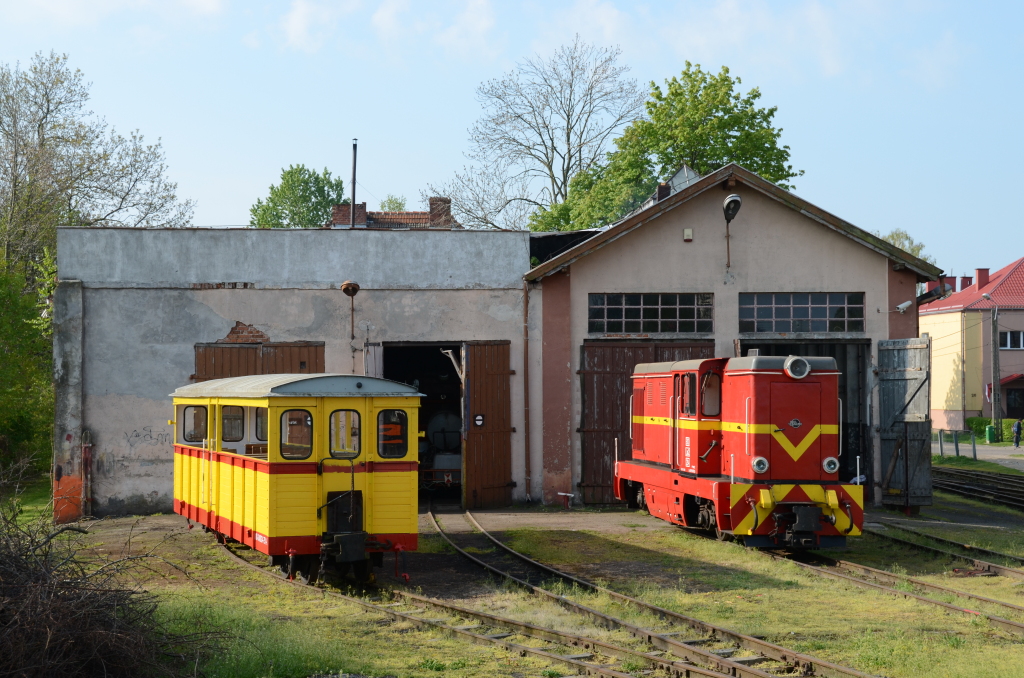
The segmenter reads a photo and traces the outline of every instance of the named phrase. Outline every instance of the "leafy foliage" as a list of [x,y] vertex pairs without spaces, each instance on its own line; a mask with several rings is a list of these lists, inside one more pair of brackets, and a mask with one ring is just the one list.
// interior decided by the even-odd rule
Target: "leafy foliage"
[[329,222],[334,204],[348,204],[349,200],[344,198],[344,184],[341,178],[333,178],[330,171],[325,168],[321,174],[300,164],[282,170],[280,185],[271,185],[266,202],[259,198],[250,210],[250,225],[260,228],[321,227]]
[[404,196],[396,196],[389,193],[385,197],[380,203],[380,211],[395,212],[402,212],[407,210],[407,203]]
[[190,224],[193,207],[192,201],[178,202],[175,183],[166,180],[163,150],[159,142],[149,145],[137,130],[124,137],[88,109],[89,87],[80,71],[69,68],[67,55],[36,53],[27,69],[0,63],[0,232],[5,270],[24,273],[32,284],[31,263],[39,261],[44,247],[54,248],[57,225],[100,226],[184,226]]
[[51,379],[51,345],[45,329],[39,324],[35,295],[27,291],[24,279],[21,275],[0,273],[0,464],[31,456],[36,466],[48,467],[53,416],[53,393]]
[[884,240],[910,254],[931,264],[936,264],[936,259],[932,256],[924,253],[925,243],[916,241],[905,229],[896,228],[887,234],[874,233]]
[[564,205],[538,210],[531,218],[532,230],[573,230],[610,224],[637,207],[653,193],[659,182],[667,180],[685,164],[702,176],[734,162],[787,189],[792,189],[789,180],[803,174],[789,164],[790,148],[779,143],[783,129],[772,126],[777,107],[757,107],[762,92],[756,87],[743,94],[736,90],[742,81],[724,66],[717,75],[687,61],[681,75],[667,80],[664,88],[652,82],[646,106],[647,117],[631,124],[615,142],[616,149],[607,155],[603,164],[596,164],[574,176]]

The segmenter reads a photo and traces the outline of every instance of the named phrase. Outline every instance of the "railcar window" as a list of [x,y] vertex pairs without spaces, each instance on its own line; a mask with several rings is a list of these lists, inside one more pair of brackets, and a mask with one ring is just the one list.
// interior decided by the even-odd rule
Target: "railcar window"
[[291,460],[299,460],[308,458],[312,454],[313,426],[312,417],[310,413],[304,410],[289,410],[282,413],[281,426],[281,446],[280,451],[283,458]]
[[257,407],[255,410],[255,435],[256,439],[262,442],[266,442],[268,435],[267,431],[268,427],[268,408],[262,407]]
[[224,406],[222,409],[222,437],[224,442],[236,442],[241,441],[244,437],[244,408],[237,406]]
[[407,413],[402,410],[381,410],[378,416],[378,455],[387,458],[398,458],[403,457],[407,454],[408,446],[408,432]]
[[685,374],[683,389],[684,394],[682,411],[684,416],[695,417],[697,412],[696,381],[696,375],[692,374]]
[[190,406],[185,408],[183,420],[183,437],[186,442],[203,442],[207,436],[207,408],[204,406]]
[[702,414],[706,416],[719,416],[721,408],[721,402],[720,375],[716,373],[710,372],[705,374],[703,386],[701,392],[702,410]]
[[356,458],[360,453],[360,416],[357,411],[349,410],[335,410],[330,417],[330,456],[337,458]]

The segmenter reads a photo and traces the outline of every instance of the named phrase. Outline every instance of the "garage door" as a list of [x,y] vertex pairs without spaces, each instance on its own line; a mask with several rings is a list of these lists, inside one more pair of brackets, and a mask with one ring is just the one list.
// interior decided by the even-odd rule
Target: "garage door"
[[628,429],[628,403],[631,392],[631,375],[636,364],[714,357],[714,344],[710,342],[666,343],[618,342],[614,343],[588,342],[583,345],[581,363],[582,420],[581,424],[582,476],[578,486],[584,503],[614,503],[613,483],[615,444],[617,438],[621,458],[625,459],[630,457],[630,441]]
[[513,431],[511,423],[510,362],[510,342],[481,343],[464,344],[464,424],[466,432],[464,465],[463,506],[467,508],[487,508],[509,506],[512,501],[511,435]]

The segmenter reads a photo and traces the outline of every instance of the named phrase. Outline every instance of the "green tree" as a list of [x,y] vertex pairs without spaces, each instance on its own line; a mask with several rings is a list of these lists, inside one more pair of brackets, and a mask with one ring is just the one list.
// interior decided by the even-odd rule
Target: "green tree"
[[925,243],[916,241],[907,231],[897,228],[886,234],[876,231],[875,235],[908,253],[931,264],[936,264],[936,259],[932,256],[924,253]]
[[344,186],[341,178],[334,179],[326,167],[321,174],[302,165],[296,165],[282,170],[280,185],[270,185],[267,200],[258,199],[250,210],[250,226],[261,228],[322,227],[330,220],[333,206],[337,204],[348,204],[349,200],[344,198]]
[[573,177],[564,207],[538,210],[531,218],[532,230],[571,230],[608,224],[640,205],[655,189],[658,183],[669,178],[685,164],[702,176],[734,162],[787,189],[793,189],[788,180],[803,175],[789,164],[790,148],[780,144],[782,129],[772,126],[777,107],[758,107],[761,91],[756,87],[743,94],[737,90],[742,81],[725,67],[715,75],[687,61],[681,75],[667,80],[663,88],[652,82],[646,106],[646,117],[631,124],[615,142],[616,149],[607,155],[604,163],[582,171]]
[[48,464],[53,413],[53,397],[51,381],[51,345],[48,337],[36,322],[38,316],[36,295],[27,291],[24,276],[0,272],[0,464],[31,455],[42,468]]
[[407,203],[404,196],[396,196],[389,193],[380,203],[380,211],[393,212],[402,212],[407,210]]

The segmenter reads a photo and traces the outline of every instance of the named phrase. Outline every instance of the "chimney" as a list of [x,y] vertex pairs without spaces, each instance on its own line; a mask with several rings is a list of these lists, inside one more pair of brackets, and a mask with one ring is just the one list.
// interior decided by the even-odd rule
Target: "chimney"
[[980,291],[989,284],[989,271],[988,267],[983,269],[975,269],[975,279],[977,282],[977,290]]
[[[350,205],[347,204],[333,205],[332,214],[331,225],[336,228],[350,227],[351,221]],[[355,225],[365,227],[367,223],[367,217],[366,202],[356,204],[355,217]]]
[[657,188],[656,198],[656,202],[660,202],[666,198],[671,194],[671,186],[667,183],[660,183]]
[[939,284],[939,281],[928,281],[926,284],[926,291],[930,292],[931,291],[937,288]]
[[430,197],[428,201],[429,203],[429,228],[436,228],[451,227],[453,223],[451,212],[451,199],[444,197]]
[[962,291],[973,284],[973,278],[968,276],[962,276],[960,279],[960,290]]

